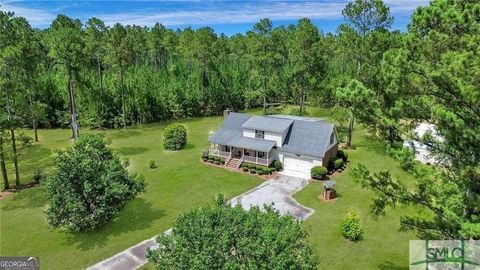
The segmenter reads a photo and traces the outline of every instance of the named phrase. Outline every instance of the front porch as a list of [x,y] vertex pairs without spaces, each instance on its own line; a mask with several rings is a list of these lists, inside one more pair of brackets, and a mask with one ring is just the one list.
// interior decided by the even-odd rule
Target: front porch
[[238,159],[237,163],[239,167],[243,161],[244,162],[265,166],[269,166],[273,159],[273,158],[269,151],[261,151],[250,149],[236,147],[223,145],[215,145],[209,149],[209,154],[215,156],[225,158],[225,164],[227,165],[231,159]]

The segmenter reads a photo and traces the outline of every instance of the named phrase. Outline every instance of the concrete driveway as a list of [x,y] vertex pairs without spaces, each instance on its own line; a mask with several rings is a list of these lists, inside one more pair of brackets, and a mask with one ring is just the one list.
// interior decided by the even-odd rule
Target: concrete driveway
[[241,204],[244,209],[248,210],[252,206],[256,206],[263,207],[263,205],[271,205],[283,215],[289,214],[300,220],[304,220],[314,213],[313,209],[304,206],[295,201],[292,197],[292,195],[304,188],[308,184],[308,180],[300,178],[284,175],[279,175],[250,190],[236,197],[231,200],[232,205]]

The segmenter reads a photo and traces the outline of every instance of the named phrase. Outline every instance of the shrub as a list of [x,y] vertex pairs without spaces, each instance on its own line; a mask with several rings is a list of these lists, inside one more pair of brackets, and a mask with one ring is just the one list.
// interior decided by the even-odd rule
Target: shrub
[[184,147],[187,141],[187,134],[185,126],[184,126],[180,124],[172,124],[168,126],[167,126],[164,131],[163,144],[165,149],[168,150],[179,150]]
[[318,261],[315,256],[304,227],[291,216],[282,216],[271,206],[260,207],[254,206],[247,211],[243,209],[239,203],[235,208],[231,206],[224,197],[219,197],[213,204],[206,207],[196,207],[179,216],[173,224],[174,234],[162,234],[155,239],[162,248],[149,249],[146,254],[150,263],[160,269],[216,269],[220,268],[239,269],[247,268],[243,260],[236,256],[232,256],[232,250],[236,254],[248,259],[248,269],[317,269]]
[[206,158],[204,159],[208,158],[209,154],[209,151],[208,150],[204,150],[203,152],[202,150],[202,159],[203,159]]
[[215,160],[214,163],[216,165],[220,165],[220,162],[217,160]]
[[55,170],[47,179],[45,188],[48,199],[48,208],[46,212],[48,223],[55,228],[64,226],[73,232],[83,232],[93,230],[106,223],[114,217],[127,202],[145,189],[145,184],[142,178],[129,174],[125,166],[106,144],[105,140],[101,136],[86,135],[79,138],[70,149],[59,151],[54,162]]
[[250,173],[255,174],[258,172],[254,169],[250,169]]
[[243,172],[248,172],[250,170],[248,168],[244,167],[243,166],[243,170],[242,168]]
[[328,169],[322,166],[316,166],[311,169],[311,177],[314,179],[320,180],[324,179],[328,172]]
[[348,153],[342,150],[338,150],[337,157],[342,159],[345,162],[349,161],[348,160]]
[[343,167],[344,163],[343,159],[339,158],[338,158],[334,160],[334,167],[335,169],[339,169]]
[[36,169],[33,173],[32,178],[33,176],[33,181],[36,183],[40,183],[40,182],[43,177],[43,171],[40,169]]
[[263,175],[266,173],[262,170],[259,170],[258,173],[258,175]]
[[327,169],[330,170],[330,171],[335,169],[334,160],[332,159],[330,159],[327,166]]
[[242,168],[247,168],[248,170],[248,163],[243,162],[240,166]]
[[355,212],[349,212],[344,220],[341,222],[340,227],[343,237],[352,241],[357,241],[362,239],[363,237],[364,232],[362,228],[360,226],[360,220],[358,216]]
[[156,164],[154,160],[148,160],[148,162],[147,162],[150,169],[155,169],[156,168]]

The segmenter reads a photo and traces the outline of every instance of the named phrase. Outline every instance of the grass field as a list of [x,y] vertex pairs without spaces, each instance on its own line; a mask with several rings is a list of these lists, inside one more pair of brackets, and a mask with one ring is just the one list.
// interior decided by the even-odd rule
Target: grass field
[[[199,161],[201,151],[209,146],[206,140],[210,130],[218,129],[222,119],[218,116],[180,121],[188,127],[189,142],[185,150],[177,152],[165,152],[161,145],[162,130],[167,123],[155,124],[120,130],[99,131],[112,141],[111,147],[121,156],[129,158],[131,164],[128,170],[144,175],[147,183],[147,192],[130,202],[115,219],[102,229],[88,234],[74,234],[61,230],[53,230],[48,226],[43,212],[46,207],[46,199],[41,187],[24,190],[8,197],[0,203],[0,256],[40,256],[42,269],[82,269],[141,241],[167,229],[177,215],[190,208],[209,203],[218,192],[232,197],[261,183],[258,178],[204,165]],[[398,232],[399,216],[413,210],[399,208],[388,211],[387,216],[374,219],[368,212],[373,194],[363,189],[349,176],[348,171],[360,162],[374,171],[386,169],[406,183],[412,183],[413,179],[399,168],[394,161],[385,155],[384,146],[368,137],[364,130],[358,128],[354,135],[354,142],[357,146],[356,150],[349,151],[351,161],[346,172],[336,179],[338,183],[337,189],[340,197],[336,202],[322,202],[317,197],[321,192],[321,183],[311,184],[294,196],[298,201],[317,211],[302,225],[309,231],[311,241],[319,258],[321,269],[408,269],[408,240],[415,238],[410,233]],[[30,182],[32,171],[37,168],[50,168],[55,149],[71,145],[69,130],[40,130],[40,144],[33,145],[20,161],[21,172],[24,177],[22,182]],[[339,222],[350,209],[359,212],[365,232],[365,239],[357,243],[352,243],[343,239],[339,231]],[[311,116],[328,116],[328,111],[313,108]],[[155,171],[148,168],[147,163],[150,159],[155,160],[158,167]],[[82,134],[94,132],[83,129]],[[152,269],[151,264],[144,269]]]

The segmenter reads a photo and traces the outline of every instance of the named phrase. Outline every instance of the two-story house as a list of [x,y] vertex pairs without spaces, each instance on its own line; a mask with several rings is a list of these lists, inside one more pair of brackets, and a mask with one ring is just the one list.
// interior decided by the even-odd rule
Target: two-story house
[[227,114],[220,130],[212,134],[209,139],[211,146],[209,153],[216,156],[224,157],[226,166],[237,168],[244,162],[268,166],[274,160],[279,160],[282,164],[284,169],[282,173],[288,175],[310,179],[310,171],[313,166],[326,166],[331,158],[336,156],[338,149],[338,140],[334,125],[322,119],[282,115],[256,116],[233,112]]

